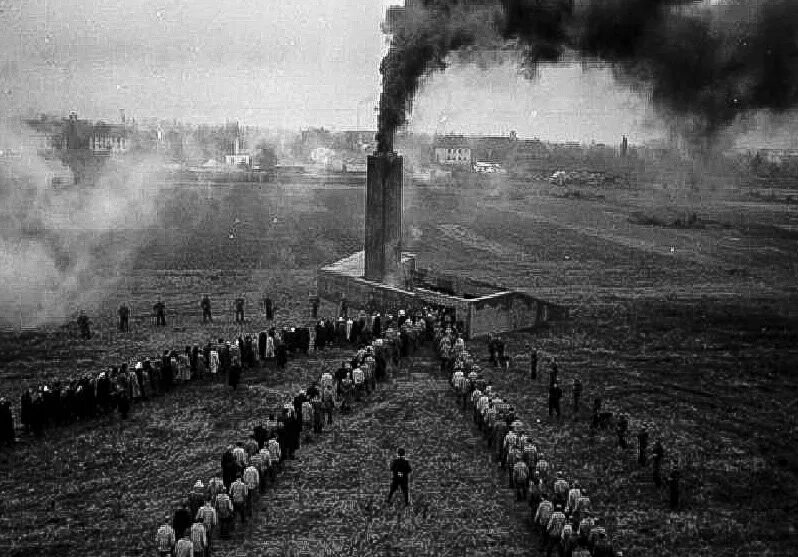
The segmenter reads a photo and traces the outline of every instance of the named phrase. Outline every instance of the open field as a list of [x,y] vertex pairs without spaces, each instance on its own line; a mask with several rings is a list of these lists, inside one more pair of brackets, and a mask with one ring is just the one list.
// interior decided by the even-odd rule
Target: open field
[[[567,304],[572,310],[571,320],[536,331],[507,335],[511,355],[529,342],[558,358],[567,396],[575,372],[585,384],[585,402],[602,395],[609,410],[628,412],[632,434],[643,419],[652,421],[666,448],[666,462],[678,454],[686,487],[682,511],[672,514],[630,452],[621,453],[607,434],[589,440],[586,421],[573,422],[567,408],[561,425],[545,419],[544,377],[534,384],[520,371],[488,373],[527,419],[539,418],[554,465],[591,487],[593,505],[623,541],[624,555],[765,555],[793,555],[798,549],[794,518],[798,499],[796,406],[798,399],[797,205],[745,189],[704,195],[693,207],[653,186],[584,191],[568,196],[544,183],[502,183],[484,177],[461,188],[407,187],[405,193],[407,243],[422,265],[460,272]],[[311,184],[173,184],[163,202],[158,228],[106,232],[106,247],[138,245],[127,271],[107,276],[107,286],[89,312],[99,332],[91,341],[81,342],[73,330],[54,322],[34,331],[0,333],[1,392],[17,401],[26,382],[70,376],[76,372],[240,332],[232,322],[232,300],[243,292],[249,301],[247,331],[258,331],[266,322],[256,302],[267,294],[277,302],[277,323],[305,323],[316,268],[361,248],[365,188],[338,184],[327,188]],[[358,546],[357,553],[440,554],[497,553],[500,542],[513,554],[536,554],[521,505],[514,503],[476,433],[423,358],[410,375],[372,396],[371,402],[306,448],[266,498],[288,503],[301,496],[304,503],[296,513],[269,511],[245,534],[219,548],[225,555],[277,554],[293,541],[316,555],[327,532],[349,539],[363,534],[367,516],[372,515],[370,544]],[[134,410],[123,426],[116,418],[47,432],[40,444],[25,436],[15,452],[0,451],[0,553],[12,555],[139,555],[152,549],[156,525],[198,477],[209,478],[225,444],[241,438],[258,415],[344,354],[336,352],[292,361],[285,373],[265,371],[244,373],[245,390],[234,395],[219,385],[191,385]],[[418,471],[415,514],[377,506],[385,488],[385,466],[400,438]],[[654,226],[642,216],[681,214],[686,208],[697,213],[700,227]],[[149,309],[159,294],[166,301],[170,327],[160,332],[149,325]],[[130,334],[115,333],[115,307],[125,299],[134,308]],[[206,291],[212,296],[216,323],[207,329],[200,324],[199,298]],[[332,492],[323,478],[334,477],[343,488]],[[484,343],[476,341],[472,349],[486,357]],[[661,206],[674,198],[672,211]]]

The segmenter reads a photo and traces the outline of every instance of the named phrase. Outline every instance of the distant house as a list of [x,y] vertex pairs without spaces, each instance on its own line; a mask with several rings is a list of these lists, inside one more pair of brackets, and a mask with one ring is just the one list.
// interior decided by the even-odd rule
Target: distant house
[[103,122],[97,122],[89,132],[89,149],[96,155],[107,155],[123,153],[127,151],[127,138],[126,129],[124,124],[110,124]]
[[238,167],[241,166],[252,167],[252,157],[250,153],[242,149],[241,138],[237,135],[231,143],[231,149],[232,153],[225,155],[225,164],[229,166],[234,166]]
[[225,155],[225,164],[229,166],[251,166],[252,160],[251,155],[247,154],[240,154],[236,155]]
[[433,148],[434,162],[444,165],[463,166],[471,166],[472,162],[472,150],[467,139],[463,136],[443,136],[435,139],[433,143]]
[[762,159],[770,163],[778,165],[798,161],[798,149],[761,149],[757,151],[757,155]]

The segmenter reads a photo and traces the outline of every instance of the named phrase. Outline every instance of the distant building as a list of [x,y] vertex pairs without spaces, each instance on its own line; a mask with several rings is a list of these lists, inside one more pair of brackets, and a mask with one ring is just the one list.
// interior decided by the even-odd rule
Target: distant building
[[225,164],[229,166],[244,166],[248,168],[252,166],[252,155],[242,149],[242,143],[240,137],[236,135],[231,144],[231,153],[225,155]]
[[776,165],[798,162],[798,149],[759,149],[756,154],[760,159]]
[[127,136],[126,129],[124,124],[108,124],[103,122],[99,122],[90,129],[89,144],[89,150],[96,155],[113,155],[123,153],[127,151]]
[[443,136],[435,139],[433,145],[434,162],[444,165],[463,166],[470,166],[472,163],[472,150],[467,139],[463,136]]

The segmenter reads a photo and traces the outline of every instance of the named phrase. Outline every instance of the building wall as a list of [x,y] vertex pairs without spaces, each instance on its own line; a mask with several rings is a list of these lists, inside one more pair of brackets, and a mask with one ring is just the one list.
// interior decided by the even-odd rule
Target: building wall
[[507,332],[516,330],[532,328],[550,320],[566,318],[568,314],[567,308],[538,299],[519,292],[505,292],[492,296],[470,301],[470,312],[468,328],[470,338],[486,335],[492,332]]
[[435,147],[435,159],[437,163],[442,164],[470,165],[472,161],[471,149],[467,147],[447,148]]

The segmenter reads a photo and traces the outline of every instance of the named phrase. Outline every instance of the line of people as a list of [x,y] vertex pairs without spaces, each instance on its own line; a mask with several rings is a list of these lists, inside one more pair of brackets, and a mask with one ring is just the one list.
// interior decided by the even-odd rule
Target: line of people
[[[670,470],[666,478],[662,468],[666,452],[661,439],[656,439],[650,451],[650,457],[652,464],[652,480],[656,488],[668,487],[670,510],[678,510],[680,505],[681,473],[677,461],[673,458]],[[629,447],[629,418],[627,414],[604,411],[602,398],[598,397],[594,399],[590,419],[590,436],[596,435],[599,430],[614,430],[618,448],[625,450]],[[559,366],[555,356],[548,356],[548,415],[552,418],[555,414],[558,420],[561,416],[561,401],[564,395],[559,379]],[[509,358],[504,343],[495,331],[489,335],[488,342],[489,362],[495,367],[499,367],[509,370]],[[642,421],[636,433],[638,465],[642,468],[648,466],[649,456],[649,437],[654,428],[650,422]],[[583,386],[579,375],[574,375],[570,391],[572,398],[572,416],[575,421],[580,414]],[[530,380],[534,385],[538,379],[538,371],[542,363],[538,351],[526,343],[524,353],[528,355],[528,367]]]
[[620,554],[615,548],[599,518],[592,513],[588,490],[577,481],[569,481],[561,471],[555,472],[555,465],[540,448],[536,436],[543,435],[541,430],[536,431],[520,420],[513,405],[504,397],[499,395],[484,377],[479,366],[455,330],[449,328],[436,331],[436,345],[442,364],[442,371],[450,378],[453,389],[463,410],[470,413],[474,422],[486,438],[488,448],[507,475],[508,487],[515,491],[516,499],[528,501],[531,511],[531,521],[538,534],[541,550],[550,556],[555,550],[560,557],[615,557]]
[[[227,382],[234,390],[239,383],[244,370],[273,362],[283,369],[291,356],[308,353],[311,348],[311,336],[308,328],[283,327],[279,329],[273,327],[266,331],[243,335],[231,341],[209,341],[204,345],[185,346],[183,350],[165,350],[160,357],[137,359],[95,372],[87,372],[69,380],[38,383],[25,389],[20,398],[19,419],[24,432],[40,437],[46,429],[94,419],[117,412],[126,420],[132,407],[170,392],[175,386],[194,381]],[[12,445],[16,442],[15,419],[10,402],[5,397],[0,400],[0,445]]]
[[[206,557],[211,554],[214,538],[229,539],[238,521],[242,526],[254,517],[258,499],[265,496],[267,487],[275,484],[286,460],[292,460],[307,436],[323,434],[325,425],[333,425],[333,417],[336,407],[341,414],[351,412],[353,401],[361,401],[377,388],[377,383],[386,380],[390,363],[401,357],[401,349],[397,336],[392,339],[382,334],[378,338],[360,347],[349,361],[343,362],[335,372],[325,368],[317,380],[285,402],[278,412],[272,412],[255,426],[248,439],[228,446],[222,454],[220,473],[204,483],[200,478],[189,491],[182,505],[173,513],[166,514],[164,523],[158,527],[155,537],[159,557]],[[384,334],[392,330],[392,321],[388,321]]]
[[[166,303],[158,297],[149,315],[151,324],[157,327],[165,327],[167,323],[166,318],[167,314]],[[130,319],[132,314],[131,303],[122,302],[117,309],[119,332],[130,332]],[[91,328],[92,322],[84,310],[80,310],[76,320],[81,338],[89,340],[92,336]],[[243,293],[234,299],[233,303],[235,322],[243,324],[245,320],[245,313],[246,299]],[[203,323],[213,323],[213,314],[211,300],[209,294],[204,294],[199,303],[201,310]],[[272,299],[267,296],[260,301],[260,309],[265,312],[267,320],[272,321],[274,317],[275,307]]]
[[[596,435],[599,430],[614,430],[618,448],[625,450],[629,447],[628,439],[629,431],[629,416],[624,413],[616,413],[604,411],[601,397],[595,397],[591,411],[589,431],[591,436]],[[671,463],[671,469],[666,479],[663,474],[662,467],[665,456],[665,448],[661,439],[657,439],[651,448],[652,480],[657,489],[667,485],[671,510],[678,510],[680,501],[681,473],[675,458]],[[559,366],[555,357],[551,356],[548,360],[548,414],[551,418],[555,413],[559,420],[561,413],[560,402],[564,394],[559,381]],[[654,428],[650,422],[642,421],[636,434],[637,444],[637,459],[639,467],[647,467],[649,459],[649,443],[650,433]],[[572,416],[575,421],[580,414],[583,386],[579,375],[575,375],[572,380],[571,392],[572,398]],[[525,350],[529,355],[530,379],[534,384],[538,378],[539,353],[526,342]]]

